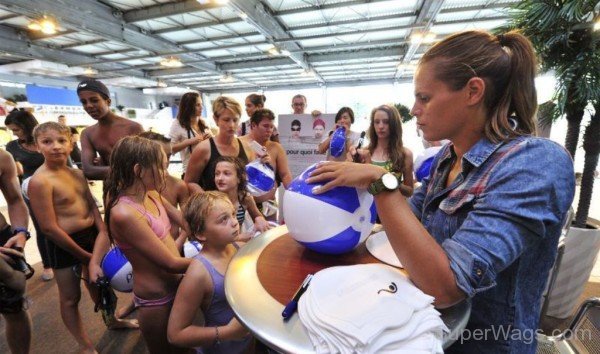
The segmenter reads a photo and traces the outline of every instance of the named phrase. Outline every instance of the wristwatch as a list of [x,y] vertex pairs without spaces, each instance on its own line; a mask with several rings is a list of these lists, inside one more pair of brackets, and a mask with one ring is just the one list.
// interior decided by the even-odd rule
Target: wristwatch
[[398,176],[392,173],[388,172],[383,174],[380,178],[370,184],[367,189],[370,194],[376,195],[384,191],[393,191],[399,188],[400,182]]

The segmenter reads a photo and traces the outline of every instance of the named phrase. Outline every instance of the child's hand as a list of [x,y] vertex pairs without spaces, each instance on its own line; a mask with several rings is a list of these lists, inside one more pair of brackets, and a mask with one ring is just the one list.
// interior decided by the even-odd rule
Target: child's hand
[[272,160],[269,154],[265,152],[265,154],[261,157],[260,158],[261,163],[266,164],[270,164]]
[[90,262],[88,266],[89,280],[90,283],[97,283],[98,278],[103,277],[104,275],[103,271],[100,265],[94,262]]
[[249,334],[248,330],[234,317],[226,326],[224,326],[222,331],[224,340],[234,340],[241,339],[245,337]]
[[257,231],[264,232],[270,229],[272,227],[271,226],[264,217],[260,216],[259,216],[255,219],[254,228]]
[[237,237],[236,237],[234,241],[237,242],[247,242],[253,238],[255,236],[251,233],[247,232],[241,232],[243,233],[239,233]]

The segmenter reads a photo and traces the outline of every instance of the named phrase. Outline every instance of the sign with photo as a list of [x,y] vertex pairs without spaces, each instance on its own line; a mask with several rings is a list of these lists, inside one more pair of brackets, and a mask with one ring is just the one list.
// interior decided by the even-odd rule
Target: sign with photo
[[325,154],[318,154],[318,144],[323,141],[334,127],[335,123],[335,114],[324,114],[314,117],[310,114],[283,114],[278,116],[278,128],[280,141],[287,155],[290,170],[294,178],[301,174],[306,168],[315,163],[320,161],[325,160]]

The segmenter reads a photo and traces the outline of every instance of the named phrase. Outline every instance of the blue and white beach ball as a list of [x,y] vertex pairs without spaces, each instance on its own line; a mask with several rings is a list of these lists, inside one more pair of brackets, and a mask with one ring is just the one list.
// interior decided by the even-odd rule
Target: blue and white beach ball
[[248,180],[247,191],[253,196],[259,197],[269,192],[274,187],[275,181],[275,174],[273,168],[270,166],[262,163],[258,160],[253,161],[246,165],[246,169]]
[[191,258],[199,254],[202,248],[202,244],[198,241],[192,240],[193,241],[188,241],[184,243],[183,248],[184,257],[187,258]]
[[108,279],[112,288],[121,292],[131,292],[133,289],[133,276],[132,267],[130,263],[122,252],[118,247],[111,248],[103,258],[101,263],[101,267],[105,275]]
[[344,151],[346,143],[346,130],[344,126],[341,126],[335,130],[331,137],[330,142],[330,146],[329,150],[332,157],[340,157]]
[[323,194],[317,195],[312,193],[313,188],[320,184],[308,184],[306,180],[317,164],[311,166],[306,170],[290,184],[284,195],[283,209],[285,221],[291,236],[302,245],[316,252],[328,254],[341,254],[352,250],[366,240],[376,219],[376,212],[373,197],[365,190],[348,187],[337,187]]

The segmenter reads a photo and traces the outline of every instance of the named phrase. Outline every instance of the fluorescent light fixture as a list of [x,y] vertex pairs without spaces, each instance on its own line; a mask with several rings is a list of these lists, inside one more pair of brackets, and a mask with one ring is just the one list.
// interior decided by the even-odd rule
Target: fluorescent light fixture
[[245,21],[248,17],[248,15],[244,12],[240,12],[238,15],[241,19]]
[[228,0],[214,0],[215,3],[224,5],[228,3],[230,1]]
[[183,64],[178,58],[174,57],[171,56],[160,61],[160,65],[163,66],[171,68],[175,67],[179,67],[183,66]]
[[599,19],[598,18],[594,24],[593,29],[595,31],[596,31],[600,30],[600,18]]
[[20,88],[24,88],[27,86],[24,84],[17,83],[2,81],[0,81],[0,86],[7,87]]
[[104,79],[102,81],[104,84],[109,85],[123,87],[133,88],[156,87],[156,81],[154,80],[147,79],[129,76],[127,77],[120,77]]
[[85,75],[85,68],[75,66],[71,67],[63,64],[39,60],[30,60],[28,61],[20,62],[2,65],[0,65],[0,72],[33,74],[37,75],[61,77],[72,76]]
[[165,88],[169,86],[164,82],[160,80],[157,80],[157,86],[163,88]]
[[291,54],[289,51],[284,49],[285,50],[281,50],[281,54],[286,56],[290,56]]

